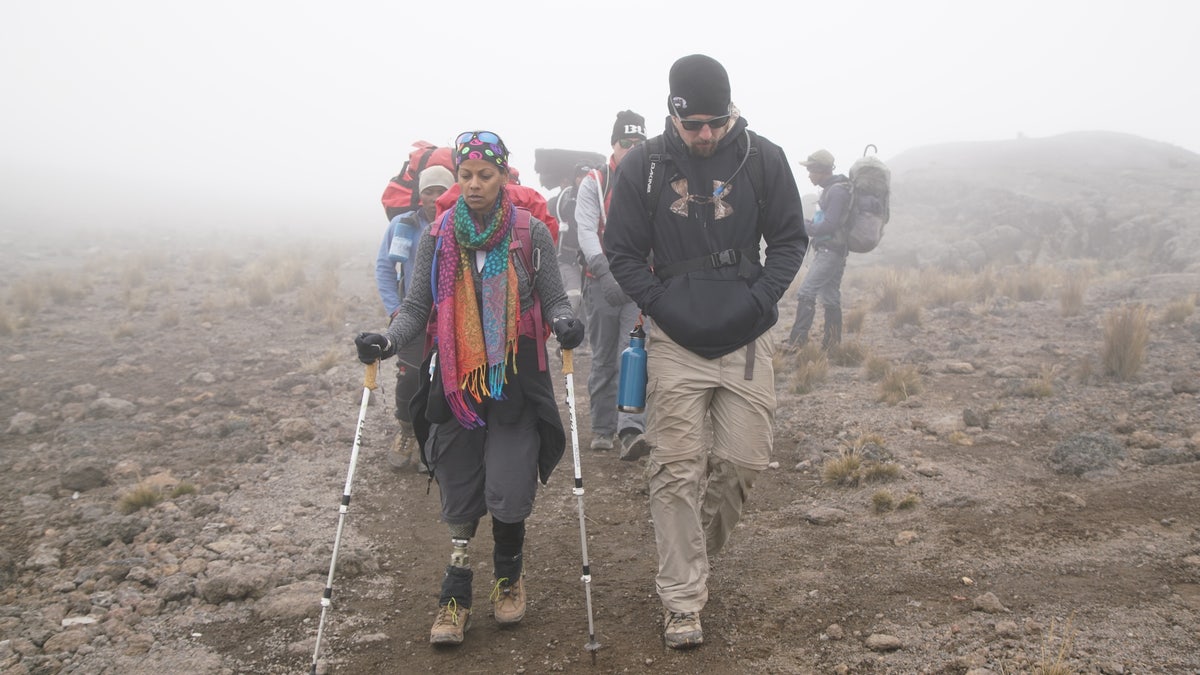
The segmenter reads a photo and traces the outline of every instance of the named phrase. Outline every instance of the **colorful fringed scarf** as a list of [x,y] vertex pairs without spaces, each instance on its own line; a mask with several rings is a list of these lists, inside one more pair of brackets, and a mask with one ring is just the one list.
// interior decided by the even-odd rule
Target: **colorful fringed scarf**
[[[436,261],[438,358],[446,400],[458,421],[467,429],[485,425],[465,394],[479,403],[485,395],[495,400],[502,400],[507,361],[515,354],[520,310],[517,275],[509,261],[509,250],[516,214],[513,204],[503,189],[495,207],[484,223],[477,223],[461,196],[443,224]],[[482,303],[477,300],[472,272],[476,250],[487,251],[482,271]]]

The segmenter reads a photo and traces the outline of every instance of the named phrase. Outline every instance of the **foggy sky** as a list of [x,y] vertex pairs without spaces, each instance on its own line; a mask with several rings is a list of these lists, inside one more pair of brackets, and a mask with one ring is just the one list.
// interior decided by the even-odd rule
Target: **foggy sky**
[[875,143],[884,159],[910,148],[933,143],[1047,136],[1075,130],[1119,131],[1200,151],[1195,74],[1200,52],[1193,34],[1200,5],[1173,1],[805,2],[780,9],[764,2],[677,1],[643,9],[636,2],[277,2],[71,1],[53,3],[5,2],[0,7],[0,227],[10,231],[85,220],[95,224],[281,225],[382,233],[386,223],[378,198],[417,138],[448,145],[459,131],[487,127],[504,137],[526,184],[537,186],[532,153],[537,147],[563,147],[607,153],[614,113],[628,107],[645,115],[652,136],[665,126],[668,67],[679,56],[702,51],[720,60],[730,73],[734,101],[755,130],[783,146],[804,189],[808,187],[796,162],[819,147],[831,150],[845,168],[867,143]]

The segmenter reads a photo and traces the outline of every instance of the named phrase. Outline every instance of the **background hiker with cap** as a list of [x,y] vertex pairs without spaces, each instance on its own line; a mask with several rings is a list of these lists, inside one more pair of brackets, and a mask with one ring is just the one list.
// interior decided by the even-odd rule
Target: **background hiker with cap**
[[467,548],[483,515],[492,514],[494,582],[491,594],[495,619],[501,624],[519,623],[526,611],[522,558],[526,520],[531,513],[539,477],[544,484],[565,450],[565,434],[547,363],[543,317],[552,317],[551,327],[563,349],[573,349],[584,339],[584,325],[573,316],[555,263],[555,245],[545,224],[514,204],[507,192],[508,150],[498,135],[488,131],[467,131],[456,138],[454,161],[460,197],[419,239],[410,290],[386,334],[362,333],[355,340],[359,359],[370,364],[430,335],[435,345],[423,364],[422,389],[412,398],[414,430],[422,445],[423,456],[440,488],[442,519],[449,525],[452,553],[442,582],[437,616],[429,634],[432,644],[460,644],[473,612],[472,575]]
[[625,294],[611,274],[602,245],[602,239],[611,198],[611,174],[630,150],[646,140],[644,117],[630,110],[617,113],[610,140],[612,152],[607,165],[589,172],[579,185],[575,214],[579,230],[579,248],[587,265],[583,287],[584,309],[592,358],[588,384],[592,431],[591,449],[596,450],[612,450],[615,441],[620,447],[619,458],[629,461],[645,456],[649,450],[645,435],[644,413],[618,412],[617,395],[621,352],[628,344],[628,335],[636,323],[639,312],[637,305]]
[[822,346],[826,351],[841,342],[842,322],[840,287],[844,273],[848,251],[845,235],[845,226],[850,204],[850,184],[846,175],[834,174],[835,160],[829,151],[822,149],[811,154],[801,164],[807,168],[810,182],[821,189],[817,208],[811,220],[806,220],[805,225],[813,250],[812,261],[797,293],[798,300],[795,320],[787,344],[792,348],[802,347],[807,343],[809,331],[815,318],[815,304],[819,299],[824,309],[824,334]]
[[[756,476],[769,465],[776,403],[772,358],[775,346],[768,330],[778,321],[777,303],[800,267],[806,247],[801,200],[785,154],[780,147],[751,132],[731,103],[729,79],[723,66],[706,55],[689,55],[676,61],[670,71],[669,113],[664,133],[632,149],[618,168],[604,241],[612,275],[655,324],[647,346],[650,376],[647,385],[648,432],[654,440],[648,468],[650,499],[658,555],[657,590],[664,607],[664,640],[670,648],[687,648],[703,642],[700,613],[708,599],[709,558],[719,552],[732,533]],[[760,236],[766,243],[765,258],[759,251]]]
[[[413,266],[411,259],[415,254],[420,236],[426,232],[435,214],[437,200],[454,182],[452,172],[441,166],[430,166],[419,173],[418,180],[420,207],[415,210],[399,214],[390,221],[377,255],[375,273],[377,288],[390,322],[398,314],[407,289],[411,286]],[[417,445],[413,436],[409,403],[419,384],[419,371],[424,352],[424,344],[420,341],[414,341],[397,354],[397,377],[395,389],[395,416],[400,426],[387,458],[390,465],[395,469],[418,468]]]

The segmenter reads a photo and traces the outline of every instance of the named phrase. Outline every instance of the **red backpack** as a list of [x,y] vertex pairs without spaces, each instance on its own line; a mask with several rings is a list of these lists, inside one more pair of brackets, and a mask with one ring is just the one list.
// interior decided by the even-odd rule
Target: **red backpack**
[[430,166],[440,165],[453,172],[452,151],[447,147],[438,147],[425,141],[417,141],[413,143],[414,149],[398,174],[389,181],[381,200],[389,222],[397,215],[417,209],[419,205],[418,177],[421,171]]

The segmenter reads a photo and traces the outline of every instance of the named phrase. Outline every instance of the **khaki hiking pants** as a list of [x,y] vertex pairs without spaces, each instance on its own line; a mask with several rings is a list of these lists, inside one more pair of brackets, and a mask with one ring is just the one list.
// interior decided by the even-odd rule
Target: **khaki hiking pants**
[[740,518],[742,507],[758,473],[768,465],[772,444],[772,428],[776,404],[772,358],[776,347],[768,332],[755,341],[752,379],[747,380],[747,346],[718,359],[705,359],[678,345],[658,329],[648,339],[647,429],[655,441],[648,468],[651,513],[654,523],[658,556],[657,590],[665,609],[675,612],[701,611],[707,600],[708,557],[721,550]]

